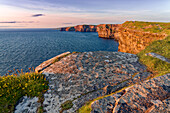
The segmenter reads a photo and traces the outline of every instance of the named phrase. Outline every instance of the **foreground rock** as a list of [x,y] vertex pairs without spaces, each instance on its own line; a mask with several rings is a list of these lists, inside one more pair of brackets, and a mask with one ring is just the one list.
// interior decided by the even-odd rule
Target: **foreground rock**
[[[71,113],[69,112],[74,112],[85,104],[87,101],[92,100],[100,96],[106,95],[116,91],[122,88],[146,79],[151,73],[146,72],[146,68],[138,62],[138,59],[136,55],[126,53],[116,52],[86,52],[82,53],[78,53],[72,54],[51,65],[42,71],[46,74],[49,83],[50,89],[44,95],[45,100],[43,104],[44,108],[44,112],[52,113],[55,112],[57,113],[61,111]],[[72,101],[73,105],[71,109],[65,110],[61,109],[61,104],[69,100]]]
[[170,59],[165,58],[165,57],[152,52],[151,53],[147,53],[146,56],[150,56],[156,58],[157,58],[168,63],[170,63]]
[[46,68],[53,64],[53,63],[57,61],[63,57],[64,57],[70,54],[70,52],[66,52],[64,53],[63,53],[52,58],[42,63],[38,66],[35,68],[35,72],[37,73],[42,71]]
[[148,80],[144,82],[140,82],[140,83],[128,88],[127,88],[121,92],[96,101],[91,105],[92,107],[92,112],[90,113],[125,113],[130,112],[137,113],[145,113],[143,112],[150,113],[166,113],[170,112],[170,74],[168,74],[163,76],[162,76]]
[[38,108],[39,108],[41,104],[39,103],[38,102],[38,97],[30,98],[26,96],[23,97],[19,100],[18,104],[15,108],[15,112],[13,113],[36,113]]

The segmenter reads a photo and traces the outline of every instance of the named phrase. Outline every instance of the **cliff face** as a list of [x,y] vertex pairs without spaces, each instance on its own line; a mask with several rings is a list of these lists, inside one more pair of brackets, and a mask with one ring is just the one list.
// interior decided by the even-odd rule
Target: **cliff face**
[[75,31],[75,28],[73,27],[67,27],[63,28],[60,28],[60,31]]
[[60,28],[60,31],[70,31],[83,32],[96,32],[97,26],[93,25],[76,25],[78,26],[70,27]]
[[161,34],[145,32],[139,30],[135,30],[128,28],[122,26],[124,25],[120,24],[114,24],[116,25],[110,24],[102,24],[97,26],[97,30],[99,37],[106,38],[112,38],[118,41],[119,44],[118,51],[123,52],[136,54],[140,52],[140,51],[145,49],[145,47],[149,45],[152,42],[156,40],[164,39],[166,35],[165,34]]
[[104,38],[113,38],[114,36],[113,35],[115,32],[116,30],[117,32],[122,25],[120,24],[99,24],[101,25],[97,25],[97,30],[99,37]]
[[[123,52],[136,54],[145,49],[145,47],[152,43],[152,42],[158,40],[163,39],[167,36],[165,34],[161,34],[159,33],[163,31],[163,29],[160,25],[159,27],[159,23],[135,22],[128,22],[128,21],[122,24],[101,24],[96,26],[94,25],[78,25],[74,27],[68,27],[59,29],[62,31],[67,31],[86,32],[98,32],[99,37],[104,38],[112,38],[118,41],[119,44],[118,51]],[[149,32],[153,30],[155,32],[160,32],[158,33],[160,34]]]

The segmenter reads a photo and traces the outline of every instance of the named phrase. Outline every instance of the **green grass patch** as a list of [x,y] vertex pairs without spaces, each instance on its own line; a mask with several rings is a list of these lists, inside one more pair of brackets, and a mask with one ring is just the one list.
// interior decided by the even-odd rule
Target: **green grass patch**
[[72,108],[73,104],[71,100],[69,100],[67,101],[62,104],[61,103],[61,108],[62,108],[60,112],[61,113],[65,110],[67,110],[71,108]]
[[169,53],[170,47],[170,23],[158,22],[151,22],[133,21],[128,21],[124,23],[123,22],[123,27],[129,28],[135,30],[139,30],[145,32],[155,33],[162,34],[167,34],[167,36],[166,38],[162,40],[158,40],[153,42],[142,51],[141,52],[137,54],[139,58],[139,61],[145,65],[146,65],[148,70],[152,72],[153,74],[158,76],[161,75],[165,74],[170,72],[170,67],[169,63],[163,61],[156,58],[154,58],[150,56],[147,56],[144,54],[152,52],[155,53],[156,53],[170,59],[170,51]]
[[26,73],[18,76],[8,75],[9,76],[4,76],[0,77],[0,112],[3,113],[7,113],[12,112],[14,111],[14,107],[19,99],[23,96],[27,96],[32,97],[36,96],[40,98],[39,99],[40,102],[43,101],[43,94],[48,88],[48,81],[46,81],[45,75],[41,74],[33,73]]
[[153,42],[148,46],[145,48],[146,49],[137,54],[139,58],[139,61],[145,65],[146,65],[149,71],[153,72],[154,75],[159,75],[157,76],[162,75],[168,73],[170,73],[170,64],[159,59],[151,57],[152,56],[147,56],[144,54],[148,53],[153,52],[163,56],[167,58],[170,58],[170,51],[169,53],[170,47],[170,36],[166,37],[166,38],[162,40],[158,40]]
[[123,27],[126,27],[131,29],[138,30],[146,32],[157,33],[166,33],[167,30],[170,30],[170,23],[158,22],[149,22],[135,21],[128,21],[124,23],[123,22]]

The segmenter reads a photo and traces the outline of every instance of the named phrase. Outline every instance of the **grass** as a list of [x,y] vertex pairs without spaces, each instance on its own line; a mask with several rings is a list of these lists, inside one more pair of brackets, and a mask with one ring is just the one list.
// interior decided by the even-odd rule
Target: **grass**
[[61,103],[61,108],[62,108],[60,112],[61,113],[65,110],[67,110],[71,108],[72,108],[73,104],[71,100],[69,100],[67,101],[62,104]]
[[155,33],[163,33],[164,31],[164,33],[168,30],[170,30],[170,23],[156,22],[149,22],[135,21],[128,21],[124,23],[123,22],[123,27],[126,27],[131,29],[138,30],[146,32]]
[[115,92],[108,95],[105,95],[97,98],[91,101],[89,101],[76,112],[80,113],[90,113],[92,109],[91,106],[92,103],[96,101],[107,97],[120,92],[126,89],[127,88],[133,86],[131,85],[127,87],[125,87],[117,91],[115,91]]
[[170,64],[166,62],[156,58],[154,58],[150,56],[147,56],[144,54],[148,53],[153,52],[163,56],[167,58],[170,58],[170,51],[169,53],[170,47],[170,36],[167,37],[163,40],[158,40],[151,43],[153,44],[151,44],[145,48],[146,49],[137,54],[139,58],[139,61],[143,64],[147,66],[148,70],[152,72],[155,75],[163,75],[167,73],[170,73]]
[[[46,80],[45,76],[41,74],[34,73],[32,72],[33,73],[28,73],[22,74],[19,76],[15,76],[11,75],[5,76],[0,77],[0,112],[3,113],[7,113],[12,112],[14,111],[14,107],[19,99],[23,96],[27,96],[32,97],[36,96],[39,97],[39,102],[42,102],[43,100],[43,94],[48,88],[48,82]],[[41,109],[40,111],[42,111]]]
[[168,73],[170,73],[170,67],[169,63],[163,61],[156,58],[149,56],[144,55],[147,53],[153,52],[163,56],[170,59],[170,51],[169,53],[170,47],[170,23],[156,22],[150,22],[132,21],[128,21],[124,23],[123,22],[123,27],[126,27],[131,29],[138,30],[145,32],[155,33],[162,34],[167,34],[167,36],[166,38],[162,40],[158,40],[153,42],[142,51],[137,54],[139,58],[139,61],[143,64],[147,66],[148,71],[152,72],[154,74],[152,75],[159,76]]

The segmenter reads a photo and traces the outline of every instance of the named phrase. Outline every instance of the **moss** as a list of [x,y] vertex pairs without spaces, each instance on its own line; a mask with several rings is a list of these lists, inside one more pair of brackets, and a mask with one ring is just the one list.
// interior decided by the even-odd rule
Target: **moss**
[[92,109],[91,110],[91,105],[92,101],[90,102],[88,102],[76,112],[80,113],[90,113]]
[[125,87],[117,91],[115,91],[115,92],[108,95],[102,96],[97,98],[93,100],[88,102],[77,111],[79,113],[90,113],[92,109],[91,106],[92,103],[96,101],[107,97],[120,92],[126,89],[127,88],[133,86],[131,85],[127,87]]
[[61,103],[61,108],[62,108],[60,112],[61,113],[65,110],[67,110],[71,108],[72,108],[73,104],[71,100],[69,100],[67,101],[62,104]]
[[61,57],[54,59],[55,60],[51,63],[54,64],[56,62],[60,61],[61,59],[71,54],[73,53],[71,53],[69,54],[67,54]]

